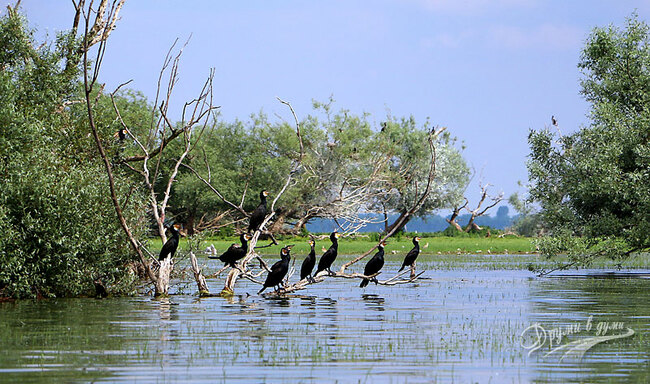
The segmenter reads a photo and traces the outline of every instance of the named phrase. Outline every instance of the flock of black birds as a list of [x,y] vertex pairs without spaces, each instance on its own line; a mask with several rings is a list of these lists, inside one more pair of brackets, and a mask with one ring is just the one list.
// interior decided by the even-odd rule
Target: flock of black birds
[[[209,259],[217,259],[234,268],[237,262],[245,257],[248,251],[248,241],[252,238],[251,234],[258,230],[267,214],[267,191],[260,191],[260,203],[252,213],[249,222],[248,231],[240,235],[240,245],[232,244],[221,256],[210,256]],[[318,274],[324,271],[331,275],[336,274],[330,269],[338,255],[338,243],[339,233],[335,231],[329,235],[331,245],[320,258],[316,271],[312,276],[312,272],[316,263],[315,240],[308,241],[311,249],[301,266],[300,273],[300,279],[313,283]],[[261,294],[266,288],[281,286],[288,272],[291,258],[290,252],[293,245],[288,245],[281,249],[281,259],[272,265],[261,290],[257,294]],[[159,261],[162,261],[168,257],[173,257],[178,247],[180,230],[180,224],[175,224],[169,228],[172,235],[163,246],[160,252]],[[384,267],[384,252],[385,242],[381,242],[378,246],[378,251],[368,262],[364,269],[364,276],[376,275]],[[420,238],[416,236],[412,241],[414,246],[407,254],[398,273],[407,267],[411,267],[416,260],[420,252],[419,244]],[[360,287],[366,287],[371,281],[378,285],[378,280],[374,277],[362,279]]]

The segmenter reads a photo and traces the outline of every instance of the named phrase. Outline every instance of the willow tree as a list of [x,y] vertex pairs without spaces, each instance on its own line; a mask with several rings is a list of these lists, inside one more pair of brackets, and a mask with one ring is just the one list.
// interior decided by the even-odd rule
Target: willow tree
[[542,217],[551,235],[540,243],[540,250],[545,255],[568,254],[571,261],[556,268],[564,268],[571,265],[586,265],[597,257],[607,257],[620,261],[635,252],[647,251],[650,243],[650,142],[650,38],[648,25],[633,14],[627,21],[624,30],[613,26],[593,29],[583,49],[579,66],[582,71],[581,93],[591,105],[589,125],[567,136],[549,128],[529,133],[531,152],[528,167],[531,185],[530,196],[540,204]]
[[423,187],[418,183],[411,182],[415,180],[426,180],[430,160],[426,148],[421,145],[428,140],[429,133],[435,131],[435,127],[431,127],[428,121],[420,127],[413,118],[391,119],[384,124],[379,134],[381,143],[385,147],[383,151],[392,155],[390,167],[390,182],[384,190],[388,198],[378,203],[385,213],[397,213],[398,215],[394,221],[386,226],[385,232],[395,229],[399,231],[414,217],[424,216],[442,208],[450,208],[458,204],[463,198],[463,194],[469,181],[469,169],[461,153],[455,146],[456,139],[447,130],[443,129],[434,138],[436,142],[436,165],[437,171],[431,187],[431,192],[415,212],[409,213],[410,203]]
[[[36,39],[17,9],[9,7],[9,11],[0,18],[0,153],[0,281],[0,296],[27,297],[51,297],[93,295],[103,292],[106,286],[115,294],[131,292],[137,279],[129,270],[134,256],[125,243],[105,187],[106,176],[94,144],[89,138],[88,119],[78,111],[84,107],[80,80],[82,43],[75,30],[59,33],[54,41],[44,43]],[[129,200],[129,208],[122,218],[136,236],[142,233],[141,216],[142,196],[134,192]],[[129,194],[130,180],[123,175],[116,175],[116,193],[123,197]],[[103,125],[99,129],[109,153],[115,149],[111,129]],[[111,19],[99,18],[110,26]]]

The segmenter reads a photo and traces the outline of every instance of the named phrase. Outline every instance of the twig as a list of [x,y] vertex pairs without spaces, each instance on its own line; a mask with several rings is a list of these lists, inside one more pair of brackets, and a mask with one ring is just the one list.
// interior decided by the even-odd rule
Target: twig
[[405,284],[413,282],[418,279],[421,275],[425,273],[427,271],[421,271],[421,272],[414,276],[404,280],[395,280],[391,281],[392,279],[391,280],[383,281],[376,282],[380,285],[393,286],[391,285]]
[[188,169],[214,193],[225,203],[233,208],[239,212],[246,217],[250,217],[250,214],[245,211],[242,207],[234,204],[224,197],[222,193],[207,180],[200,175],[194,168],[187,164],[181,162],[181,165]]
[[271,270],[268,265],[268,263],[262,259],[258,254],[256,257],[260,263],[260,267],[264,270],[268,271],[266,272],[271,272]]

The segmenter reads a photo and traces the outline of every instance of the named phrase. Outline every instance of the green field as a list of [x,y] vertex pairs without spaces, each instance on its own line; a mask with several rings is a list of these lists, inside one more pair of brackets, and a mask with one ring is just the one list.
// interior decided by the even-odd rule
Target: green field
[[[421,241],[421,255],[418,260],[419,266],[424,269],[451,270],[458,269],[462,270],[475,269],[494,270],[499,269],[510,270],[534,268],[551,268],[555,262],[567,262],[567,257],[559,256],[551,260],[545,259],[536,253],[534,238],[516,237],[499,238],[495,237],[424,237]],[[343,262],[363,253],[373,247],[377,243],[367,238],[345,239],[339,239],[339,261]],[[650,268],[650,254],[633,255],[620,263],[606,258],[594,260],[590,267],[597,268]],[[294,244],[292,254],[297,261],[309,252],[308,238],[294,237],[281,240],[279,245],[258,249],[259,254],[270,255],[270,259],[279,255],[280,248],[285,245]],[[400,239],[394,238],[388,241],[385,257],[387,261],[400,261],[412,247],[411,239],[405,237]],[[238,242],[238,238],[225,239],[208,239],[201,242],[197,255],[200,259],[206,256],[202,251],[213,243],[219,255],[233,243]],[[330,244],[329,239],[317,240],[316,248],[318,257],[323,254],[323,247],[327,248]],[[156,254],[162,246],[159,239],[149,241],[149,249]],[[181,259],[188,250],[188,240],[182,237],[179,251]],[[257,244],[261,246],[267,245],[269,241],[261,241]],[[218,263],[210,266],[217,268],[222,266]]]
[[[490,238],[480,237],[425,237],[420,240],[421,255],[433,254],[520,254],[535,253],[534,239],[521,237]],[[372,241],[368,238],[344,239],[339,239],[339,255],[357,255],[365,252],[376,245],[377,241]],[[294,244],[292,253],[296,255],[305,254],[309,252],[308,238],[296,237],[281,240],[278,245],[260,249],[260,253],[267,254],[279,254],[280,248],[285,245]],[[387,254],[405,255],[413,246],[410,238],[392,239],[388,240],[385,250]],[[239,243],[239,239],[234,237],[230,239],[208,239],[203,241],[199,249],[204,249],[213,243],[218,252],[222,252],[233,243]],[[322,247],[328,248],[331,244],[329,239],[317,240],[316,246],[317,254],[322,253]],[[161,243],[159,239],[149,241],[149,248],[154,252],[161,248]],[[180,250],[187,250],[187,239],[181,239]],[[268,241],[263,240],[257,243],[261,246],[267,245]]]

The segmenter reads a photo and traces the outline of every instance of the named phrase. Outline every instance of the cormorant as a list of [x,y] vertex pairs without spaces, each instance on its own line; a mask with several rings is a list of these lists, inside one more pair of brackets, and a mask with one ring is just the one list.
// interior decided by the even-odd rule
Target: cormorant
[[311,277],[312,272],[315,265],[316,260],[315,251],[315,240],[309,240],[309,245],[311,246],[311,250],[307,257],[304,260],[302,264],[301,269],[300,279],[302,280],[306,278],[311,282],[314,282],[313,277]]
[[266,197],[269,193],[265,190],[260,192],[260,203],[257,207],[252,213],[250,217],[249,223],[248,232],[253,232],[257,230],[263,222],[265,217],[267,213],[267,209],[266,204],[267,204]]
[[163,246],[160,252],[159,257],[159,261],[163,260],[168,256],[173,257],[178,247],[179,241],[179,231],[181,227],[180,224],[175,224],[169,228],[172,235],[166,242]]
[[[385,242],[381,242],[378,247],[378,252],[369,260],[364,269],[364,275],[368,276],[376,273],[380,271],[384,264],[384,250]],[[377,280],[375,276],[371,279],[363,279],[360,284],[361,289],[362,288],[368,285],[371,280],[377,285]]]
[[292,246],[287,246],[281,249],[281,260],[273,264],[270,272],[269,272],[261,290],[257,293],[260,294],[268,287],[273,287],[277,286],[281,284],[288,271],[289,267],[290,258],[290,250]]
[[120,128],[114,135],[114,137],[118,138],[119,141],[122,142],[126,139],[126,131],[124,128]]
[[328,250],[323,254],[319,261],[316,273],[312,276],[316,277],[320,271],[327,270],[330,274],[334,273],[329,269],[337,257],[338,249],[338,239],[339,235],[335,230],[329,237],[332,243]]
[[402,265],[402,266],[398,272],[400,272],[407,266],[411,267],[410,266],[414,263],[418,256],[420,251],[419,245],[420,237],[416,236],[415,236],[412,241],[414,245],[414,248],[410,250],[406,256]]
[[250,235],[246,233],[242,233],[240,236],[241,245],[233,244],[221,255],[217,257],[210,256],[207,258],[214,259],[218,259],[234,268],[237,261],[245,257],[248,250],[248,245],[247,241],[251,239]]

